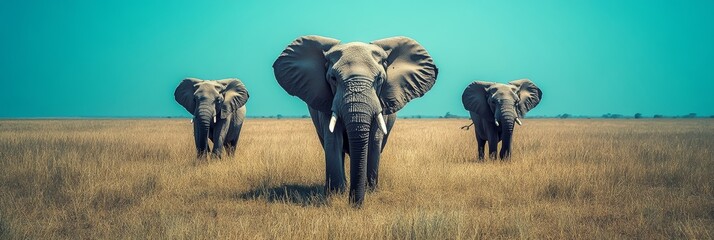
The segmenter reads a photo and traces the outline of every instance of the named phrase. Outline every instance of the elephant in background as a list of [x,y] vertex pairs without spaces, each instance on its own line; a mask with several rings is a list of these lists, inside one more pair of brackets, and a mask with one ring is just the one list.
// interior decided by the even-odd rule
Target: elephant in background
[[221,159],[221,153],[225,147],[229,156],[233,155],[237,146],[240,133],[246,114],[246,109],[245,105],[249,97],[248,91],[245,86],[240,80],[233,78],[213,81],[188,78],[180,82],[174,93],[175,100],[189,112],[193,115],[194,137],[198,158],[205,158],[209,152],[211,152],[207,139],[210,139],[213,143],[213,148],[212,155]]
[[356,207],[362,206],[366,187],[373,189],[377,187],[380,156],[396,118],[396,112],[405,106],[410,100],[423,96],[435,83],[438,71],[432,59],[425,49],[414,40],[406,37],[395,37],[378,40],[370,43],[355,42],[343,43],[335,39],[319,36],[302,36],[290,43],[273,64],[275,77],[281,87],[288,93],[306,102],[320,141],[324,149],[326,166],[326,193],[344,191],[346,182],[344,166],[345,154],[350,155],[350,181],[349,202]]
[[531,81],[527,79],[514,80],[506,84],[489,82],[475,81],[468,86],[463,93],[462,100],[465,109],[469,111],[474,125],[478,148],[478,156],[479,160],[483,160],[485,143],[488,142],[489,148],[489,157],[495,160],[498,142],[502,141],[501,150],[499,154],[500,159],[509,159],[511,152],[513,131],[514,129],[514,123],[521,124],[520,118],[524,117],[526,113],[536,107],[542,99],[542,91]]

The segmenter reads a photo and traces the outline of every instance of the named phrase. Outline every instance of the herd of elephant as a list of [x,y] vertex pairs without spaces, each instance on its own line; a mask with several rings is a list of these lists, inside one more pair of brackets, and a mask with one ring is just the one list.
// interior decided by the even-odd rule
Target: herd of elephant
[[[327,193],[344,191],[347,183],[344,168],[345,153],[350,155],[350,171],[349,200],[352,205],[358,207],[362,205],[366,190],[377,188],[380,156],[396,120],[396,113],[411,100],[423,96],[436,82],[438,69],[428,52],[415,40],[405,37],[393,37],[366,43],[358,42],[342,43],[335,39],[315,35],[299,37],[286,47],[273,64],[274,74],[280,86],[289,94],[298,97],[306,103],[325,154],[326,170],[325,188]],[[229,79],[210,81],[191,78],[182,81],[174,92],[177,102],[193,115],[194,136],[198,157],[203,158],[210,154],[220,157],[224,149],[230,156],[235,152],[246,111],[245,105],[250,95],[245,86],[239,79]],[[542,97],[542,91],[530,80],[520,79],[507,84],[476,81],[467,86],[462,95],[463,106],[470,112],[477,139],[479,161],[484,159],[485,142],[489,143],[489,158],[497,158],[497,143],[503,141],[498,157],[506,160],[510,155],[514,123],[521,124],[520,118],[539,103]],[[213,142],[213,151],[208,147],[208,138]]]

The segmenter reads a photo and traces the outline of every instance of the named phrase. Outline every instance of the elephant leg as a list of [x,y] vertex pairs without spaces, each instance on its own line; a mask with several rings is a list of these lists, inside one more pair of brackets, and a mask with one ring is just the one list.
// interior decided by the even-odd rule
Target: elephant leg
[[368,148],[367,165],[367,184],[368,190],[372,191],[376,190],[378,183],[378,178],[380,157],[383,144],[383,140],[384,134],[379,128],[379,124],[373,124],[372,126]]
[[196,138],[196,149],[197,151],[196,158],[200,160],[207,160],[208,157],[211,151],[209,140],[205,140],[205,148],[203,149],[198,145],[203,143],[199,143],[198,137],[194,137]]
[[478,155],[478,160],[483,162],[485,153],[485,148],[486,140],[481,138],[477,137]]
[[237,139],[233,139],[233,140],[228,141],[224,144],[224,148],[226,153],[229,157],[233,157],[235,154],[237,142]]
[[207,158],[210,154],[211,156],[212,149],[211,144],[207,144],[207,146],[205,152],[202,153],[202,157],[205,158]]
[[[479,129],[480,125],[474,120],[473,121],[474,127],[474,132],[477,142],[478,154],[478,158],[479,162],[484,160],[484,156],[486,139],[479,135]],[[482,132],[482,134],[486,134],[484,133]]]
[[214,151],[212,151],[210,155],[211,155],[211,159],[221,159],[222,157],[222,152],[221,154],[223,147],[224,146],[221,146],[219,152],[216,152],[217,146],[214,146]]
[[228,150],[228,154],[232,156],[235,150],[235,145],[233,144],[233,140],[238,138],[242,124],[242,119],[238,119],[239,123],[235,121],[238,120],[233,117],[227,117],[219,120],[214,124],[215,126],[213,132],[213,139],[214,144],[213,155],[220,159],[224,148]]
[[236,152],[238,142],[238,138],[237,138],[232,141],[231,140],[232,149],[229,153],[229,154],[234,155],[235,155],[235,150]]
[[489,150],[489,157],[491,160],[495,160],[497,157],[497,149],[498,141],[492,140],[488,140]]
[[238,141],[240,136],[240,132],[242,127],[242,124],[241,124],[236,127],[236,134],[234,138],[226,143],[225,148],[226,148],[226,152],[229,156],[233,157],[237,148]]
[[333,132],[329,132],[327,125],[331,116],[330,114],[324,114],[321,117],[321,123],[324,123],[324,127],[320,128],[323,130],[323,147],[325,155],[326,169],[325,167],[326,178],[325,192],[328,194],[332,192],[344,192],[346,187],[346,182],[344,166],[344,157],[345,157],[343,149],[344,145],[343,138],[344,133],[343,132],[344,127],[341,122],[338,122],[335,127]]
[[502,147],[501,152],[500,150],[499,156],[501,160],[509,160],[511,155],[510,150],[509,152],[506,148]]
[[212,152],[211,157],[220,159],[222,156],[222,152],[227,139],[226,140],[226,136],[228,129],[228,124],[224,121],[219,121],[214,127],[211,132],[212,132],[211,138],[213,143],[213,148]]
[[501,140],[499,138],[500,134],[495,123],[489,121],[481,120],[478,131],[481,136],[481,138],[488,142],[489,159],[494,160],[497,158],[498,149],[498,144]]
[[235,141],[231,139],[226,139],[223,144],[223,146],[222,146],[227,156],[232,157],[233,157],[235,150],[234,143]]
[[233,147],[230,143],[226,143],[223,147],[228,157],[233,157],[235,152],[235,147]]

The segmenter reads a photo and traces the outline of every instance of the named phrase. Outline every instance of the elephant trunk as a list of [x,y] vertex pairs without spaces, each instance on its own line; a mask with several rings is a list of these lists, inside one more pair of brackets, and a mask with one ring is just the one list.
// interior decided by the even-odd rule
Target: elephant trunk
[[501,159],[507,159],[510,157],[514,127],[517,120],[517,115],[514,110],[507,109],[503,109],[501,112],[500,123],[501,121],[501,137],[502,143],[501,150],[499,155]]
[[379,118],[380,108],[379,102],[374,100],[376,96],[370,97],[370,91],[347,91],[341,103],[337,109],[345,127],[349,145],[350,165],[350,186],[349,199],[351,204],[355,207],[360,207],[363,202],[366,189],[367,177],[367,167],[368,149],[371,131],[373,122]]
[[214,116],[214,112],[209,109],[203,108],[199,108],[194,118],[194,135],[197,152],[197,156],[200,158],[205,157],[210,150],[208,144],[209,133],[212,122]]
[[363,202],[366,189],[367,177],[367,167],[368,145],[370,124],[358,123],[348,123],[346,127],[348,129],[347,133],[348,137],[350,152],[350,184],[349,201],[356,207],[360,207]]

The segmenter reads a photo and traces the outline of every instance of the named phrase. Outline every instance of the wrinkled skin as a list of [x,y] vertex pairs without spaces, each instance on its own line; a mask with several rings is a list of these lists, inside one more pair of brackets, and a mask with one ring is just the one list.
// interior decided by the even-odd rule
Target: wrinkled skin
[[[358,208],[363,202],[366,189],[377,188],[380,156],[396,118],[396,112],[410,100],[421,96],[430,89],[436,80],[437,70],[430,57],[422,47],[413,40],[403,37],[390,38],[368,43],[357,42],[340,44],[338,40],[317,36],[305,36],[297,39],[287,47],[273,65],[277,81],[289,94],[297,96],[306,102],[325,154],[326,170],[326,192],[343,192],[346,186],[346,180],[344,167],[345,153],[350,155],[350,182],[349,201]],[[405,90],[404,85],[414,88]]]
[[[542,97],[542,92],[534,83],[526,79],[521,79],[506,84],[478,81],[471,83],[463,93],[462,98],[465,107],[470,113],[474,125],[474,129],[477,141],[478,153],[478,159],[483,160],[485,156],[485,146],[488,142],[489,158],[494,160],[497,156],[501,159],[509,159],[511,154],[514,128],[515,124],[521,124],[521,120],[527,112],[534,108],[540,101]],[[501,149],[499,153],[497,147],[499,142],[502,142]]]
[[[175,92],[176,101],[189,111],[193,116],[194,137],[198,158],[206,158],[210,152],[212,157],[221,158],[222,152],[225,150],[229,156],[233,156],[236,150],[240,133],[245,117],[246,111],[245,104],[248,98],[248,93],[243,84],[237,79],[227,79],[215,81],[206,81],[198,79],[190,78],[182,81],[177,88]],[[208,144],[208,138],[213,144],[213,151]]]

